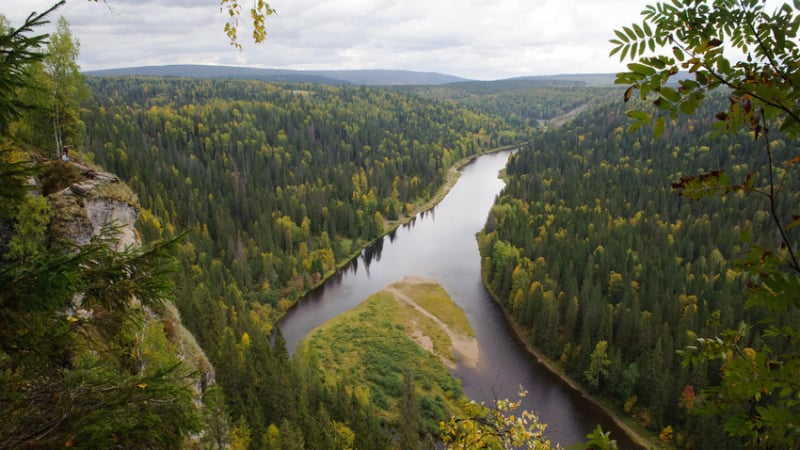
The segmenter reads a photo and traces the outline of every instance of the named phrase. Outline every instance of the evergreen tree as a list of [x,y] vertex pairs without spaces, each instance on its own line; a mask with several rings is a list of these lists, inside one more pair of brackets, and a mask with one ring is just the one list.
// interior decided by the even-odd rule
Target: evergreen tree
[[397,441],[400,449],[405,450],[420,449],[419,416],[419,406],[416,399],[415,388],[412,371],[409,369],[404,373],[403,394],[399,407],[400,413],[400,422]]

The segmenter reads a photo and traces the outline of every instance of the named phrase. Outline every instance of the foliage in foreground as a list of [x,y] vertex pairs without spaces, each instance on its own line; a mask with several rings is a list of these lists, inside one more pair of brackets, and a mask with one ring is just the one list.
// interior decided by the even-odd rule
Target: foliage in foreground
[[[449,421],[440,423],[442,439],[445,449],[464,449],[475,450],[480,449],[507,450],[520,448],[542,450],[557,449],[561,448],[559,444],[553,444],[544,434],[548,424],[541,423],[536,415],[526,410],[517,411],[528,392],[520,388],[518,400],[514,401],[507,399],[495,400],[492,409],[482,403],[468,402],[464,405],[462,414],[451,416]],[[576,449],[614,450],[618,448],[615,440],[610,439],[610,433],[604,431],[598,426],[586,436],[587,442],[575,445]]]
[[[800,264],[796,254],[798,247],[797,228],[800,223],[795,204],[781,209],[781,199],[796,193],[789,181],[797,176],[797,165],[800,160],[795,146],[785,153],[777,153],[778,130],[793,147],[800,136],[800,46],[798,42],[800,2],[784,3],[769,13],[765,2],[756,0],[677,0],[646,7],[643,21],[617,31],[612,54],[619,52],[621,60],[631,58],[628,71],[618,75],[617,83],[629,85],[624,97],[626,101],[638,90],[642,100],[654,99],[655,112],[645,108],[629,111],[635,127],[652,123],[656,137],[663,133],[668,119],[674,119],[680,114],[694,115],[710,91],[726,87],[729,102],[726,108],[716,114],[718,131],[732,133],[746,129],[761,145],[761,153],[766,162],[766,177],[759,178],[748,172],[742,180],[732,182],[723,171],[713,171],[683,178],[673,186],[687,197],[698,198],[742,192],[767,199],[766,210],[773,224],[775,243],[771,245],[750,245],[750,251],[743,256],[740,267],[747,280],[747,309],[765,312],[765,317],[757,322],[745,321],[716,335],[700,337],[683,352],[685,365],[696,366],[707,361],[722,360],[722,372],[719,384],[703,391],[698,401],[700,413],[724,418],[726,432],[748,446],[764,448],[796,448],[800,443],[800,384],[796,381],[800,363],[800,329],[796,326],[800,311]],[[679,81],[677,90],[667,84],[680,70],[688,71],[690,77]],[[730,60],[731,50],[743,54],[742,60]]]
[[43,58],[44,35],[29,37],[35,28],[46,23],[45,16],[61,3],[41,15],[31,15],[19,29],[0,28],[0,147],[0,293],[0,408],[5,416],[0,426],[0,447],[114,446],[176,448],[201,427],[199,411],[194,405],[190,373],[167,338],[163,324],[150,315],[162,309],[173,287],[170,277],[174,264],[169,244],[156,244],[149,248],[116,251],[116,230],[108,226],[86,246],[74,246],[67,237],[53,235],[53,197],[34,193],[30,182],[40,175],[38,167],[31,164],[29,154],[12,146],[9,131],[30,105],[20,99],[20,92],[32,88],[31,68]]
[[[149,311],[160,311],[173,285],[168,278],[174,265],[168,245],[160,244],[146,250],[130,249],[117,253],[113,228],[106,228],[100,236],[84,247],[63,247],[49,235],[50,209],[47,199],[29,194],[14,206],[14,213],[3,218],[4,224],[13,224],[13,231],[0,256],[0,409],[8,413],[0,426],[0,446],[11,447],[38,445],[64,446],[115,445],[177,446],[202,426],[199,411],[194,405],[191,372],[178,358],[176,347],[167,340],[162,322],[148,319]],[[0,177],[12,177],[24,185],[27,179],[13,176],[15,168],[9,151],[0,153]],[[3,191],[3,201],[10,200]]]

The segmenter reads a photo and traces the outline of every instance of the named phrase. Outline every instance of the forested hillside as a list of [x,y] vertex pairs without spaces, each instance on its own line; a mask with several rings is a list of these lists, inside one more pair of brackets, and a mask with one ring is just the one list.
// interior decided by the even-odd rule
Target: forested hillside
[[[99,164],[120,175],[138,193],[145,208],[139,228],[146,241],[188,230],[177,255],[182,269],[177,276],[176,302],[187,326],[197,337],[216,369],[236,431],[249,430],[252,447],[268,445],[270,424],[281,427],[274,436],[301,436],[309,448],[327,448],[310,444],[322,439],[333,420],[358,427],[358,448],[383,448],[385,437],[359,401],[344,401],[345,388],[322,387],[316,374],[305,372],[301,361],[291,363],[280,335],[269,345],[273,324],[298,297],[384,231],[388,225],[429,199],[443,183],[450,167],[459,160],[524,137],[498,117],[468,110],[452,103],[436,102],[378,89],[313,85],[277,85],[254,81],[90,78],[89,83],[94,95],[91,108],[85,115],[88,149]],[[345,411],[333,405],[343,401],[351,406]]]
[[[682,117],[657,141],[647,132],[627,132],[624,106],[619,102],[592,109],[563,127],[537,137],[511,160],[507,168],[507,186],[479,236],[484,282],[539,349],[588,390],[612,403],[623,413],[676,445],[697,448],[735,448],[741,444],[722,433],[722,416],[708,417],[691,413],[701,389],[719,382],[720,361],[684,368],[676,351],[694,343],[697,337],[717,336],[723,329],[735,329],[743,319],[756,324],[765,313],[745,309],[744,280],[737,260],[756,244],[775,249],[774,228],[765,197],[739,190],[697,201],[678,195],[671,185],[682,177],[719,169],[734,182],[744,183],[750,172],[756,185],[767,182],[766,157],[748,133],[714,135],[711,131],[715,112],[726,98],[720,96],[693,118]],[[798,205],[797,179],[787,178],[777,209]],[[791,148],[778,138],[772,142],[775,159],[784,159]],[[764,337],[756,333],[742,337],[741,347],[749,347]],[[798,326],[800,317],[779,316],[777,325]]]
[[552,120],[593,104],[611,99],[616,90],[608,87],[589,86],[583,82],[564,79],[534,78],[532,79],[511,79],[488,82],[480,81],[472,81],[453,83],[440,86],[414,86],[392,88],[403,92],[407,92],[427,98],[456,102],[471,109],[502,117],[510,123],[519,126],[541,127],[547,125]]

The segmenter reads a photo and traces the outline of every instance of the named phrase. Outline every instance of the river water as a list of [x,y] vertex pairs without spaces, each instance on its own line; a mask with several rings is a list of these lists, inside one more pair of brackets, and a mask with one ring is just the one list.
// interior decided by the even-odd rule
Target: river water
[[585,437],[598,423],[615,438],[622,449],[635,447],[604,413],[537,362],[517,339],[499,307],[491,298],[482,283],[480,275],[480,259],[475,234],[483,227],[490,208],[504,184],[498,177],[498,172],[505,166],[509,153],[502,152],[483,156],[464,167],[460,179],[446,197],[432,210],[418,215],[415,220],[376,242],[351,263],[302,300],[281,319],[280,325],[290,351],[314,328],[331,318],[356,306],[367,297],[406,276],[420,276],[436,280],[465,312],[478,340],[481,355],[476,368],[460,366],[452,373],[462,380],[464,391],[469,398],[491,404],[494,399],[516,399],[520,385],[529,392],[522,407],[537,413],[542,421],[548,424],[546,435],[563,446],[585,441]]

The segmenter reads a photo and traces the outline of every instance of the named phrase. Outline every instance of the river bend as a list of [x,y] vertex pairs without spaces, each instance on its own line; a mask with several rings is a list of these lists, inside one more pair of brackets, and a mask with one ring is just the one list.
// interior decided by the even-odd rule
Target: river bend
[[494,399],[503,398],[515,399],[520,385],[529,392],[522,406],[537,413],[542,421],[548,424],[546,436],[565,447],[584,440],[597,424],[610,431],[622,449],[634,447],[607,415],[535,360],[518,340],[498,305],[492,300],[482,283],[480,275],[480,259],[475,235],[483,226],[496,196],[504,186],[497,173],[505,166],[509,151],[482,156],[464,167],[460,179],[444,199],[430,211],[418,215],[413,221],[378,241],[290,310],[280,322],[289,350],[293,352],[298,342],[316,327],[331,318],[354,307],[374,293],[407,276],[420,276],[436,280],[465,312],[478,340],[480,356],[476,367],[458,366],[453,373],[462,380],[465,393],[472,399],[490,404]]

